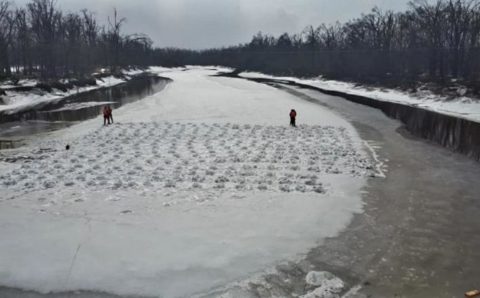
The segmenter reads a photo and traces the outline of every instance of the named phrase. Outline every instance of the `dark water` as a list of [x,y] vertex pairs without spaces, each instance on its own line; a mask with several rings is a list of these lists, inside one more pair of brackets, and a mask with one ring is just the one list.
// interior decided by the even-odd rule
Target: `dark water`
[[15,138],[24,137],[35,134],[64,128],[79,122],[97,117],[100,113],[103,106],[107,103],[115,109],[121,106],[144,98],[148,96],[161,91],[172,80],[154,75],[142,75],[132,78],[130,81],[114,86],[90,91],[69,96],[61,99],[35,105],[18,111],[13,112],[6,111],[0,112],[0,138]]

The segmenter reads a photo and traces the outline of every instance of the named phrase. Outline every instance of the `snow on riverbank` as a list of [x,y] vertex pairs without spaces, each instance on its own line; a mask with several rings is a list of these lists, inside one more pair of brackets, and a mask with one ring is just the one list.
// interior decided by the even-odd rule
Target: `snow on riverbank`
[[[0,165],[2,195],[0,199],[0,285],[37,290],[43,292],[83,289],[125,294],[170,297],[191,296],[250,276],[283,261],[297,258],[328,237],[333,237],[348,225],[354,213],[362,211],[361,189],[375,168],[355,131],[348,122],[329,111],[271,87],[239,79],[211,77],[217,71],[200,68],[185,70],[161,70],[163,75],[174,80],[164,91],[137,102],[125,105],[114,111],[115,125],[101,127],[101,119],[90,120],[51,134],[49,139],[32,143],[29,148],[11,152]],[[288,127],[288,111],[294,107],[299,115],[297,129]],[[64,150],[67,143],[71,145],[70,151]]]
[[145,71],[142,70],[123,70],[123,74],[126,78],[119,78],[112,76],[104,77],[100,79],[96,79],[96,86],[88,86],[71,89],[65,92],[56,89],[52,92],[48,92],[37,89],[30,91],[13,91],[8,89],[21,86],[26,87],[35,87],[38,82],[34,80],[20,80],[17,86],[13,86],[8,84],[0,85],[0,88],[5,90],[6,95],[0,96],[4,104],[0,104],[0,111],[5,111],[8,113],[17,111],[20,109],[27,108],[34,105],[56,100],[59,100],[68,96],[101,88],[110,87],[127,82],[132,76],[138,75]]
[[480,122],[480,100],[476,100],[468,97],[460,97],[454,100],[450,100],[446,98],[425,90],[413,94],[392,89],[381,88],[375,88],[358,86],[353,83],[331,80],[326,80],[321,78],[309,79],[304,79],[292,77],[279,77],[253,72],[244,72],[239,74],[240,77],[249,78],[264,78],[286,80],[308,85],[332,91],[337,91],[349,94],[363,96],[382,101],[392,102],[419,107],[425,109],[430,110],[444,114]]

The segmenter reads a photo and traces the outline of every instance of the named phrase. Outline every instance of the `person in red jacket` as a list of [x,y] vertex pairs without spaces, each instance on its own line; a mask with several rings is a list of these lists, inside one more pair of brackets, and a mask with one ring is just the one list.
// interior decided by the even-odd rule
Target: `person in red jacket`
[[110,124],[110,117],[111,111],[108,105],[105,105],[103,108],[102,112],[103,112],[104,121],[104,125]]
[[296,127],[296,118],[297,114],[295,110],[293,108],[290,113],[290,124],[292,127]]
[[110,106],[109,105],[105,105],[102,110],[103,115],[104,119],[104,125],[111,124],[113,124],[113,119],[112,110]]
[[108,108],[108,112],[109,124],[111,123],[112,124],[114,123],[113,118],[113,114],[112,109],[109,104],[107,107]]

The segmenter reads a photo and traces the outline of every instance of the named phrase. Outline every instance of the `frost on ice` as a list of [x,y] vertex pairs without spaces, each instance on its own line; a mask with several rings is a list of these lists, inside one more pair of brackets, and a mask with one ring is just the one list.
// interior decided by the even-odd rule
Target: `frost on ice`
[[61,151],[62,145],[54,142],[46,145],[54,149],[33,157],[35,161],[18,159],[22,167],[0,176],[0,183],[11,190],[28,192],[45,189],[79,186],[85,189],[99,189],[146,188],[156,191],[166,189],[191,190],[212,189],[223,190],[228,189],[243,190],[294,192],[310,192],[325,193],[326,187],[319,178],[320,174],[346,174],[354,176],[366,176],[372,167],[367,159],[355,150],[347,131],[341,127],[305,125],[296,130],[280,126],[180,123],[135,123],[119,124],[108,128],[97,130],[71,143],[72,151]]

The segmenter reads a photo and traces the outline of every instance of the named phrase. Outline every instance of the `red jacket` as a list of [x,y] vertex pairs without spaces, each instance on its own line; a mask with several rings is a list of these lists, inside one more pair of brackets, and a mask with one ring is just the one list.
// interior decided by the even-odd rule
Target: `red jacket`
[[295,111],[291,111],[290,113],[290,117],[292,118],[295,118],[297,114]]
[[103,115],[106,117],[110,116],[112,112],[111,108],[107,107],[104,107],[103,110]]

